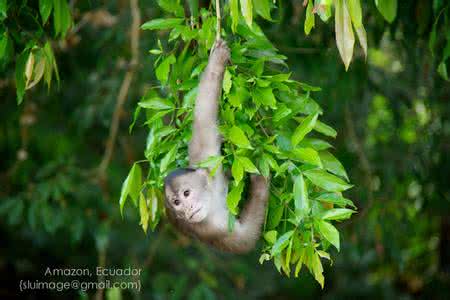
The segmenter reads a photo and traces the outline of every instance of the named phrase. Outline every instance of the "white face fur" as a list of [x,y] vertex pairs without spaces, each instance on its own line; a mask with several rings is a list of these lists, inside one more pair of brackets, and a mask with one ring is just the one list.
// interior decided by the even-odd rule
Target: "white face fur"
[[173,178],[170,184],[166,185],[165,190],[165,195],[166,207],[172,210],[177,218],[189,223],[198,223],[203,221],[207,217],[209,209],[209,201],[210,193],[208,187],[208,175],[203,170],[199,169],[194,172],[183,174]]

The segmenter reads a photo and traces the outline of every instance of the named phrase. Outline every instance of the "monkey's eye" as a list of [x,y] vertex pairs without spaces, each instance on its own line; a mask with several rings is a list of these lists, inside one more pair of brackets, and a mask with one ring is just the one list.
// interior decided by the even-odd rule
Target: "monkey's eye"
[[184,197],[188,197],[190,195],[190,191],[189,190],[185,190],[183,193]]
[[177,206],[180,204],[180,200],[176,199],[174,202],[174,205]]

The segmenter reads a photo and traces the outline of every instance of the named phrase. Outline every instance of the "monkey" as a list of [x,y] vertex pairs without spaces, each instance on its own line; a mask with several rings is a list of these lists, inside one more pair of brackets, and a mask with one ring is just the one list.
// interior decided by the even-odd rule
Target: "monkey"
[[218,129],[218,115],[219,101],[221,97],[222,83],[226,65],[230,60],[230,51],[225,41],[218,39],[212,48],[207,65],[201,77],[193,113],[192,136],[188,146],[189,167],[177,169],[165,177],[164,182],[165,207],[168,219],[178,230],[218,249],[225,252],[241,254],[251,251],[259,238],[269,196],[269,180],[260,175],[250,175],[249,199],[236,221],[232,230],[228,230],[228,221],[229,215],[226,200],[228,189],[228,179],[220,166],[212,177],[209,169],[195,167],[198,163],[212,156],[220,155],[222,141]]

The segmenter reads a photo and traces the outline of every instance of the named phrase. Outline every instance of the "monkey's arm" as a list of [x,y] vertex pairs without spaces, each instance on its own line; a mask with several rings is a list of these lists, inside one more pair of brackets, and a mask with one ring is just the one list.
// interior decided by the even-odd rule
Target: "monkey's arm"
[[189,159],[191,166],[211,156],[220,155],[220,147],[221,143],[217,126],[219,100],[221,93],[223,76],[226,64],[230,57],[229,49],[223,40],[218,40],[215,45],[210,55],[207,67],[203,73],[199,86],[194,111],[193,131],[191,140],[189,146]]
[[240,216],[239,220],[236,221],[234,230],[223,238],[216,241],[215,246],[226,251],[236,253],[244,253],[253,249],[260,236],[262,224],[264,221],[266,208],[269,196],[269,183],[264,177],[259,175],[257,176],[251,175],[250,199]]

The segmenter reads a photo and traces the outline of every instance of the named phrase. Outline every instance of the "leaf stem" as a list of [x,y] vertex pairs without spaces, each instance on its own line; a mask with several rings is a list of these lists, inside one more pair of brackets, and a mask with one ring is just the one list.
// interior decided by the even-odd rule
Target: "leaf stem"
[[220,39],[221,31],[221,20],[220,5],[220,0],[216,0],[216,17],[217,23],[216,36],[216,40],[218,40]]

